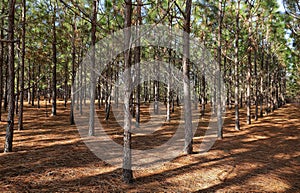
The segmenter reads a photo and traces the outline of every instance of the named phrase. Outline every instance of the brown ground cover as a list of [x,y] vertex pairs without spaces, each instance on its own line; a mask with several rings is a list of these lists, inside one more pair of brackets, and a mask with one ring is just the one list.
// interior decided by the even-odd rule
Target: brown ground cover
[[[131,185],[123,184],[121,178],[122,170],[103,162],[88,149],[81,139],[76,126],[69,126],[69,111],[61,103],[58,107],[58,117],[48,117],[50,109],[48,105],[47,112],[45,106],[39,109],[27,105],[25,109],[25,129],[21,131],[15,131],[13,153],[0,153],[0,192],[101,192],[105,191],[148,192],[262,192],[300,192],[300,106],[296,104],[289,104],[262,118],[250,125],[246,125],[244,110],[241,116],[241,131],[234,131],[234,111],[227,111],[224,126],[224,139],[216,142],[210,151],[203,153],[196,152],[202,140],[200,136],[204,133],[205,123],[208,119],[208,115],[203,118],[196,134],[194,148],[196,153],[191,155],[183,155],[157,168],[147,169],[134,171],[135,182]],[[162,143],[173,133],[171,125],[176,123],[179,111],[176,112],[170,125],[164,125],[164,129],[149,136],[149,142],[145,142],[145,137],[137,137],[132,140],[135,148],[146,149]],[[122,131],[112,118],[105,126],[108,131],[113,131],[111,136],[117,143],[122,143]],[[3,152],[3,148],[5,133],[5,123],[0,124],[0,152]],[[102,121],[104,113],[102,109],[99,113]],[[150,114],[144,108],[144,116]]]

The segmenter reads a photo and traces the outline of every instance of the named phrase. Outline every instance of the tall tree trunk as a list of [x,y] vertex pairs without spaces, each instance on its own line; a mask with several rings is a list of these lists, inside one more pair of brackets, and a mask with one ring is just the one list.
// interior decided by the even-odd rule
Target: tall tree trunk
[[8,90],[8,84],[7,86],[8,82],[8,55],[5,60],[5,83],[4,87],[5,85],[4,89],[5,93],[4,91],[4,99],[3,103],[4,107],[4,111],[8,110],[7,109],[7,105],[8,101],[7,102],[8,98],[7,100],[8,96],[7,98],[8,92],[7,94]]
[[75,97],[75,78],[75,70],[76,52],[76,43],[75,45],[76,39],[76,33],[77,29],[76,20],[76,15],[74,18],[74,23],[72,25],[73,30],[72,45],[72,66],[71,83],[71,98],[70,115],[70,124],[73,125],[75,124],[74,115]]
[[5,60],[5,86],[4,101],[4,110],[7,111],[8,101],[8,83],[9,71],[8,67],[9,69],[8,64],[8,55]]
[[[135,47],[135,51],[134,56],[135,56],[136,72],[136,80],[138,84],[137,86],[136,95],[136,127],[139,128],[140,120],[140,99],[141,87],[139,83],[140,81],[140,57],[141,57],[140,39],[137,40],[138,47]],[[136,33],[138,37],[139,35],[139,26],[142,25],[142,14],[141,16],[142,1],[140,0],[136,0],[137,4],[137,16],[136,29]]]
[[15,6],[15,0],[9,0],[9,5],[8,26],[8,40],[10,41],[8,44],[8,74],[9,72],[8,81],[9,86],[8,89],[8,125],[6,129],[6,134],[5,141],[4,152],[12,152],[14,125],[14,109],[15,105],[14,100],[15,100],[14,95],[14,91],[15,85],[14,80],[15,76],[14,67],[14,26]]
[[[125,59],[124,63],[125,75],[124,73],[125,79],[125,83],[124,104],[124,150],[123,148],[124,153],[123,162],[123,178],[124,182],[128,183],[132,183],[133,179],[132,165],[131,144],[131,118],[130,114],[131,80],[131,74],[130,70],[131,64],[131,54],[130,43],[131,35],[130,30],[124,32],[125,38],[125,45],[124,43],[125,48],[124,59]],[[123,27],[127,28],[131,27],[132,11],[132,1],[130,0],[125,0],[125,26]]]
[[[251,52],[252,48],[251,39],[252,34],[251,17],[251,8],[248,8],[248,25],[249,23],[248,30],[248,60],[247,77],[247,100],[246,98],[247,104],[247,123],[250,124],[251,124],[251,76],[252,56]],[[251,6],[249,5],[248,5],[249,7]]]
[[[153,87],[154,95],[154,113],[157,114],[159,113],[159,101],[160,97],[159,88],[160,90],[159,86],[160,86],[159,82],[159,78],[160,68],[159,70],[160,65],[158,61],[156,64],[156,68],[154,70],[156,78],[153,83],[154,83],[154,89]],[[161,57],[160,55],[160,51],[158,47],[156,52],[155,50],[155,54],[156,60],[158,60],[159,61]]]
[[52,18],[52,31],[53,35],[52,48],[52,60],[53,64],[52,75],[52,111],[51,115],[54,116],[56,116],[57,115],[56,110],[57,106],[56,102],[57,92],[56,86],[57,82],[56,77],[57,57],[57,51],[56,46],[57,42],[56,35],[56,5],[52,5],[54,6],[54,10]]
[[185,138],[184,153],[188,154],[192,154],[193,150],[193,142],[192,121],[191,101],[190,90],[190,81],[189,77],[190,67],[189,61],[190,51],[190,44],[189,40],[190,30],[191,8],[192,4],[192,0],[186,0],[186,5],[184,19],[184,33],[183,37],[184,39],[182,63],[183,69],[183,74],[184,104],[184,108],[185,130]]
[[69,77],[68,68],[68,62],[69,64],[68,58],[67,60],[64,67],[65,67],[64,72],[65,73],[64,76],[65,80],[64,81],[64,107],[67,107],[68,95],[68,81]]
[[19,70],[21,65],[20,62],[20,58],[21,58],[19,50],[21,50],[20,43],[17,44],[17,49],[16,49],[18,61],[17,64],[17,68],[15,74],[16,78],[14,79],[16,79],[15,84],[16,82],[15,88],[16,86],[15,101],[15,114],[18,115],[19,107],[19,103],[18,105],[19,100],[20,88],[19,90],[20,78],[20,70]]
[[218,131],[218,138],[221,139],[223,138],[223,130],[222,125],[223,125],[222,121],[222,117],[221,98],[221,73],[222,67],[221,69],[222,64],[222,60],[221,56],[222,48],[221,40],[222,30],[223,12],[222,3],[224,2],[221,0],[219,0],[219,15],[218,22],[219,26],[218,31],[218,54],[217,52],[218,60],[217,80],[217,96],[216,100],[217,104],[217,113]]
[[96,35],[97,16],[98,4],[98,0],[93,0],[93,16],[92,21],[91,38],[92,44],[91,63],[91,69],[90,73],[91,73],[90,97],[90,105],[89,124],[89,136],[94,136],[94,126],[95,108],[95,90],[96,86],[95,69],[95,53]]
[[270,74],[269,65],[270,65],[269,62],[270,62],[269,57],[269,50],[268,50],[269,48],[267,47],[266,65],[265,67],[266,69],[266,75],[267,73],[266,77],[267,81],[266,82],[266,95],[265,93],[266,101],[266,115],[270,114],[269,113],[270,103],[270,99],[269,95],[270,91],[270,76],[269,72]]
[[97,89],[97,93],[98,105],[98,109],[101,109],[101,77],[99,77],[98,82]]
[[24,99],[24,78],[25,60],[26,46],[25,42],[26,38],[26,0],[22,0],[22,38],[21,36],[22,42],[22,55],[21,62],[20,87],[20,107],[18,121],[18,130],[22,130],[23,128],[23,117]]
[[28,83],[27,98],[27,103],[30,104],[31,104],[31,70],[30,66],[31,62],[29,59],[28,64]]
[[239,23],[240,2],[240,0],[237,1],[236,18],[236,26],[235,43],[235,71],[234,69],[235,73],[235,130],[240,130],[239,112],[239,71],[238,73],[239,69],[239,34],[240,30]]
[[31,92],[32,90],[31,97],[31,106],[34,106],[35,92],[36,84],[35,71],[35,67],[33,64],[32,69],[32,78],[33,82],[32,85],[32,89]]
[[[264,93],[264,84],[265,86],[264,79],[264,72],[263,74],[264,70],[264,47],[262,44],[261,53],[261,60],[260,73],[259,71],[260,75],[260,117],[263,117],[263,109]],[[261,38],[261,42],[263,39],[264,38]]]
[[206,102],[205,98],[206,96],[206,82],[204,72],[203,72],[201,76],[201,116],[204,116],[205,112],[205,108]]
[[[4,64],[4,43],[2,42],[0,42],[0,122],[2,119],[2,107],[3,91],[3,80]],[[1,1],[2,8],[1,10],[1,14],[3,15],[5,10],[4,7],[4,1],[5,0]],[[2,27],[0,30],[0,38],[3,39],[4,39],[4,32]],[[4,19],[3,16],[0,20],[1,26],[4,26]]]
[[[166,121],[169,122],[170,122],[171,106],[171,100],[172,102],[171,97],[172,97],[171,90],[171,70],[170,66],[171,68],[172,54],[172,49],[169,48],[168,51],[169,58],[168,59],[168,67],[167,72],[168,76],[167,81],[167,102],[166,106],[167,104],[166,113]],[[170,18],[170,22],[169,27],[171,33],[172,30],[172,25],[173,17],[171,14]],[[168,9],[170,5],[168,3]]]
[[[37,108],[40,108],[40,91],[41,93],[40,88],[39,82],[36,83],[37,97]],[[41,68],[41,64],[39,64],[38,66],[38,70],[39,74],[38,72],[38,78],[37,76],[38,80],[40,80],[41,76],[40,78],[41,74],[40,76]]]
[[258,84],[257,69],[257,52],[258,51],[254,50],[254,71],[255,87],[255,121],[259,120],[258,119]]

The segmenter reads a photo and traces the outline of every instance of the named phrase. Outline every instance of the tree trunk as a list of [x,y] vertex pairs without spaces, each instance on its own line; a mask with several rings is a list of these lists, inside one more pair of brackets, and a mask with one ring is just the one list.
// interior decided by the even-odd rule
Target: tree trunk
[[35,92],[36,83],[35,72],[35,67],[33,64],[32,69],[32,79],[33,81],[32,86],[31,101],[31,106],[34,106]]
[[235,62],[234,60],[235,66],[235,76],[234,74],[235,78],[235,130],[240,130],[239,112],[239,71],[238,73],[239,69],[239,34],[240,30],[239,23],[240,2],[240,0],[237,1],[236,18],[236,26],[235,43]]
[[31,62],[29,59],[28,64],[28,83],[27,98],[27,103],[30,104],[31,104],[31,70],[30,66]]
[[[130,31],[126,31],[124,32],[125,38],[125,45],[124,43],[125,48],[124,59],[125,59],[124,63],[125,75],[124,73],[125,79],[125,83],[124,104],[124,147],[123,152],[124,150],[123,165],[123,179],[125,183],[132,183],[133,179],[132,165],[131,144],[131,123],[130,108],[131,86],[131,74],[130,70],[131,64],[131,55],[130,42],[131,36]],[[125,0],[125,26],[123,27],[127,28],[131,27],[132,9],[132,1],[130,0]]]
[[15,101],[14,95],[14,91],[15,85],[14,80],[15,76],[14,67],[14,41],[13,43],[14,37],[14,25],[15,5],[15,0],[9,0],[9,5],[8,26],[8,39],[11,43],[8,43],[8,81],[9,86],[8,89],[8,125],[6,129],[6,134],[5,141],[4,152],[12,152],[14,125],[14,104],[15,106],[14,99]]
[[[3,91],[3,80],[4,64],[4,43],[2,42],[0,42],[0,121],[2,121],[2,107]],[[0,38],[3,39],[4,39],[4,32],[2,27],[0,30]],[[1,13],[3,15],[5,10],[4,9],[4,1],[1,1],[2,6]],[[0,20],[1,26],[4,26],[4,19],[3,16]]]
[[[269,54],[268,52],[270,51],[267,51],[266,66],[265,65],[266,71],[266,75],[267,73],[266,77],[267,81],[266,82],[266,96],[265,94],[266,100],[266,115],[270,114],[269,113],[270,103],[269,104],[270,100],[269,96],[270,90],[270,84],[269,65],[270,65],[269,62]],[[268,47],[267,50],[269,49]]]
[[99,77],[98,81],[97,90],[98,104],[98,109],[101,109],[101,77]]
[[221,55],[222,49],[221,39],[222,31],[222,23],[223,19],[222,0],[219,0],[219,18],[218,24],[219,22],[218,37],[218,62],[217,79],[217,96],[216,100],[217,104],[217,113],[218,131],[218,138],[221,139],[223,138],[223,128],[222,117],[221,98],[221,73],[222,67],[221,69],[222,61]]
[[57,51],[56,46],[57,42],[56,37],[56,24],[55,26],[56,20],[56,5],[54,5],[54,9],[52,21],[52,31],[53,35],[52,48],[52,60],[53,64],[52,75],[52,111],[51,115],[54,116],[56,116],[57,115],[56,110],[56,99],[57,95],[56,82],[57,84],[56,76],[57,58]]
[[76,52],[76,47],[75,43],[76,39],[76,32],[77,28],[76,21],[76,17],[74,17],[74,22],[72,26],[73,30],[72,45],[72,66],[71,83],[71,98],[70,115],[70,124],[73,125],[75,124],[74,115],[75,97],[75,78],[75,70]]
[[[160,65],[158,61],[156,64],[156,68],[154,70],[156,78],[156,80],[154,80],[154,90],[153,88],[154,94],[154,113],[157,114],[159,113],[159,100],[160,96],[159,89],[160,84],[159,83],[159,73],[160,73],[159,69]],[[160,60],[160,51],[158,49],[160,48],[157,48],[157,51],[155,53],[156,60]]]
[[[40,108],[40,89],[39,82],[36,83],[37,97],[37,108]],[[39,81],[41,77],[40,76],[41,68],[41,64],[39,64],[38,67],[38,73],[39,71],[38,75],[38,79]]]
[[186,0],[185,18],[184,21],[184,33],[183,37],[184,39],[182,63],[183,69],[183,78],[184,100],[184,108],[185,130],[185,138],[184,153],[188,154],[192,154],[193,150],[193,142],[192,121],[191,101],[190,90],[190,81],[189,77],[190,67],[189,61],[190,51],[190,44],[189,40],[190,30],[190,24],[191,12],[192,0]]
[[[26,0],[22,0],[22,38],[22,55],[21,62],[20,87],[20,107],[18,121],[18,130],[23,130],[23,117],[24,99],[24,77],[25,71],[24,73],[25,65],[25,57],[26,49],[25,45],[26,35]],[[2,101],[1,99],[0,101]],[[0,108],[1,110],[1,106]]]
[[255,87],[255,121],[259,120],[258,119],[258,84],[257,69],[257,52],[258,51],[254,50],[254,71]]
[[18,43],[17,46],[17,59],[18,57],[17,68],[15,74],[16,78],[16,82],[14,83],[16,83],[15,88],[16,86],[15,101],[15,114],[18,115],[19,107],[19,103],[18,105],[19,100],[20,88],[19,90],[20,78],[20,70],[19,70],[21,65],[20,62],[20,56],[21,58],[19,50],[21,50],[20,45],[20,43]]
[[248,60],[247,77],[247,97],[246,101],[247,105],[247,123],[250,124],[251,124],[251,68],[252,64],[251,56],[252,58],[251,52],[252,48],[251,39],[252,32],[251,19],[251,11],[249,7],[248,10],[248,25],[249,23],[248,32]]
[[[264,93],[264,72],[263,74],[264,70],[264,47],[262,44],[261,53],[261,62],[260,73],[259,71],[260,75],[260,117],[263,117],[263,109]],[[263,39],[262,37],[261,39]]]
[[64,107],[67,107],[68,95],[68,81],[69,77],[68,70],[68,62],[69,62],[67,58],[64,68],[65,66],[64,73],[65,73],[64,76],[65,80],[64,81]]
[[201,86],[202,84],[201,89],[201,116],[204,116],[205,115],[205,111],[206,99],[205,101],[206,93],[206,82],[204,72],[203,72],[201,76]]
[[[141,87],[139,83],[140,81],[140,62],[141,52],[140,43],[140,39],[137,40],[137,46],[139,47],[135,47],[135,51],[134,56],[135,56],[136,72],[136,80],[138,84],[137,86],[136,95],[136,127],[139,128],[140,120],[140,99]],[[138,37],[140,33],[139,30],[139,26],[142,25],[142,17],[141,13],[142,5],[142,1],[140,0],[136,0],[137,4],[137,15],[136,30],[136,34]]]
[[95,69],[95,53],[96,35],[97,16],[98,5],[98,1],[97,0],[93,0],[93,16],[92,21],[91,38],[92,44],[91,63],[91,69],[90,73],[91,73],[90,97],[90,105],[89,124],[89,136],[94,136],[94,126],[95,108],[95,90],[96,86]]

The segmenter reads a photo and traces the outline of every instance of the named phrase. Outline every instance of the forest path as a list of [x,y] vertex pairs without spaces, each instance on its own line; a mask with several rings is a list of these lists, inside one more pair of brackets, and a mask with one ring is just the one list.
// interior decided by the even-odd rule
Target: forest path
[[[253,121],[253,125],[247,125],[242,110],[241,131],[234,131],[234,111],[228,111],[224,126],[224,139],[215,143],[211,150],[205,153],[197,153],[186,156],[181,156],[157,168],[134,171],[135,182],[131,185],[123,184],[121,178],[122,170],[103,162],[92,153],[83,143],[75,126],[69,126],[69,111],[59,104],[57,117],[46,117],[45,107],[38,109],[34,107],[26,106],[25,110],[25,131],[15,131],[14,140],[14,152],[5,154],[0,153],[0,192],[60,192],[64,191],[79,192],[119,191],[158,192],[193,192],[197,191],[204,192],[245,191],[260,192],[265,191],[274,192],[300,192],[300,106],[296,104],[288,104],[283,107],[257,121]],[[0,138],[0,144],[4,145],[5,123],[1,123]],[[195,137],[195,152],[201,143],[201,137]],[[116,141],[120,141],[120,136],[115,132]],[[139,143],[145,145],[144,140]],[[4,151],[1,145],[0,152]],[[49,105],[46,110],[50,111]]]

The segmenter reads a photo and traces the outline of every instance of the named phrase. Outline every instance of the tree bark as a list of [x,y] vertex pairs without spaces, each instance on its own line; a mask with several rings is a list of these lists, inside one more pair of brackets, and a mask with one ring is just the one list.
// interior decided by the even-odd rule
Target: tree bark
[[193,150],[193,142],[192,121],[191,101],[190,90],[190,81],[189,77],[190,67],[189,61],[190,51],[190,44],[189,40],[190,30],[191,8],[192,4],[192,0],[186,0],[186,6],[184,18],[184,33],[183,37],[184,39],[182,63],[183,69],[183,75],[184,103],[184,107],[185,129],[185,138],[184,153],[188,154],[192,154]]
[[[264,70],[264,45],[262,45],[261,52],[261,60],[260,73],[259,71],[260,75],[260,117],[263,117],[263,109],[264,93],[264,84],[265,86],[264,79],[264,72],[263,74]],[[264,38],[261,38],[261,42],[262,40]]]
[[98,0],[93,0],[93,16],[92,21],[91,38],[92,44],[91,63],[91,69],[90,73],[91,73],[90,97],[90,105],[89,124],[89,136],[94,136],[94,126],[95,108],[95,90],[96,86],[95,69],[95,53],[96,35],[97,16],[98,4]]
[[223,10],[222,5],[223,1],[221,0],[219,0],[219,18],[218,24],[219,22],[218,35],[218,61],[217,78],[217,96],[216,100],[217,104],[217,113],[218,131],[218,138],[221,139],[223,138],[223,129],[222,116],[221,99],[221,73],[222,67],[221,69],[222,63],[221,53],[222,51],[222,43],[221,45],[222,37],[222,30],[223,14]]
[[238,73],[239,69],[239,34],[240,30],[239,23],[240,2],[240,0],[237,1],[236,18],[236,26],[235,43],[235,71],[234,69],[235,73],[235,130],[240,130],[239,112],[239,71]]
[[[124,146],[123,150],[124,154],[123,161],[123,179],[125,183],[132,183],[133,179],[132,165],[131,144],[131,123],[130,108],[131,86],[131,74],[130,70],[131,64],[131,58],[130,39],[131,37],[130,30],[124,32],[125,38],[125,45],[124,43],[125,48],[124,59],[125,59],[124,63],[125,75],[124,73],[125,79],[125,83],[124,104]],[[132,9],[132,1],[130,0],[125,0],[125,26],[123,27],[127,28],[131,27]]]
[[56,116],[57,115],[56,110],[57,106],[56,108],[57,103],[56,105],[57,90],[56,87],[57,82],[56,77],[57,59],[57,51],[56,46],[57,42],[56,35],[56,5],[52,5],[54,6],[54,10],[52,18],[52,34],[53,38],[52,45],[52,60],[53,64],[52,75],[52,111],[51,115],[54,116]]
[[28,64],[28,83],[27,98],[27,103],[30,104],[31,104],[31,71],[30,66],[31,62],[29,59]]
[[26,38],[26,0],[22,0],[22,38],[21,36],[22,42],[22,52],[21,64],[20,85],[20,107],[18,119],[18,130],[23,130],[23,117],[24,99],[24,86],[25,62],[26,46],[25,42]]
[[[2,42],[0,42],[0,122],[2,119],[2,107],[3,91],[3,79],[4,63],[4,43]],[[3,39],[4,37],[4,32],[2,28],[0,30],[0,38]],[[1,1],[2,6],[1,13],[2,14],[4,14],[4,1]],[[2,17],[0,21],[1,22],[1,26],[4,26],[4,20]]]
[[[139,83],[140,81],[140,62],[141,52],[140,43],[140,39],[138,39],[137,42],[137,47],[135,47],[135,55],[136,73],[136,80],[138,84],[137,86],[136,93],[136,127],[139,128],[140,120],[140,99],[141,87]],[[142,5],[142,1],[140,0],[136,0],[137,4],[137,15],[136,30],[136,34],[138,37],[140,33],[139,30],[139,26],[142,25],[142,17],[141,13]]]
[[257,69],[257,52],[258,51],[254,50],[254,71],[255,87],[255,121],[259,120],[258,119],[258,84]]
[[74,22],[72,26],[73,30],[72,45],[72,66],[71,83],[71,98],[70,115],[70,124],[73,125],[75,124],[74,115],[75,97],[75,78],[75,70],[76,52],[76,44],[75,46],[76,36],[77,38],[76,33],[77,28],[76,21],[76,17],[74,17]]
[[64,84],[64,107],[67,107],[68,95],[68,81],[69,77],[68,68],[68,62],[69,62],[67,58],[64,68],[65,66],[64,73],[64,79],[65,77]]
[[35,72],[35,66],[33,65],[31,70],[32,76],[33,77],[31,77],[33,81],[32,85],[31,96],[31,106],[34,106],[35,92],[36,83]]
[[8,26],[8,40],[12,41],[8,44],[8,86],[8,124],[6,130],[5,144],[4,148],[4,152],[12,152],[13,142],[14,122],[14,112],[15,104],[14,99],[15,101],[14,95],[14,91],[15,85],[14,80],[15,76],[14,67],[14,42],[13,44],[14,36],[14,23],[15,9],[15,5],[16,1],[14,0],[9,0],[9,5]]
[[[247,77],[247,100],[246,98],[247,104],[247,123],[250,124],[251,124],[251,78],[252,58],[251,49],[252,51],[251,37],[252,33],[251,18],[251,11],[249,7],[248,10],[248,30],[248,60]],[[250,6],[249,4],[248,6]]]

